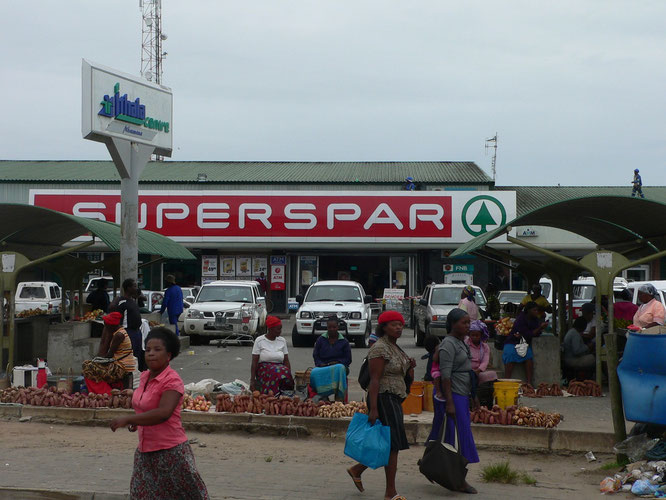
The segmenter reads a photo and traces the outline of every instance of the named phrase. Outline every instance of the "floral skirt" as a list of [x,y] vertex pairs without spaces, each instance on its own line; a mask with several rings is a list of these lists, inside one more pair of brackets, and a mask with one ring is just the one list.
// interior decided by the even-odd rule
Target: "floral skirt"
[[171,448],[152,452],[140,452],[137,448],[134,458],[134,464],[130,487],[130,499],[135,500],[173,500],[177,499],[208,500],[209,496],[205,485],[196,468],[194,456],[190,445],[186,442]]
[[281,363],[259,362],[256,376],[260,384],[262,393],[267,394],[270,390],[276,395],[283,391],[290,390],[294,390],[294,381],[291,373],[288,367]]

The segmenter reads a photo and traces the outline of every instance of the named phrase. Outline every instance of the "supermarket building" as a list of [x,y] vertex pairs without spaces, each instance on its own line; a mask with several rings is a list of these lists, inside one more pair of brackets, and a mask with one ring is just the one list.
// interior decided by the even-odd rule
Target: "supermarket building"
[[[271,294],[277,310],[286,310],[287,298],[302,292],[315,280],[350,279],[361,282],[369,294],[379,298],[385,288],[403,288],[407,297],[418,294],[426,282],[472,282],[482,286],[491,281],[513,288],[526,288],[519,276],[513,276],[502,266],[477,257],[451,259],[447,256],[457,247],[473,237],[543,205],[574,198],[597,195],[629,195],[632,187],[599,187],[495,186],[493,180],[473,162],[149,162],[140,180],[139,227],[155,231],[183,244],[199,258],[196,262],[164,262],[142,267],[140,273],[143,289],[161,290],[165,273],[175,274],[180,285],[198,284],[218,279],[253,279],[264,273],[270,282]],[[0,200],[5,203],[28,203],[72,214],[115,222],[120,220],[120,180],[112,161],[0,161]],[[516,227],[515,236],[577,258],[596,248],[592,242],[570,233],[546,227]],[[658,279],[666,277],[666,267],[659,262],[624,272],[632,279]],[[498,239],[494,245],[517,256],[541,259],[523,248]],[[646,197],[666,202],[666,187],[645,187]],[[94,247],[83,255],[93,261],[104,259],[104,247]],[[418,190],[405,191],[405,178],[413,177]],[[37,269],[28,279],[45,279]],[[142,255],[139,261],[150,262],[154,256]]]

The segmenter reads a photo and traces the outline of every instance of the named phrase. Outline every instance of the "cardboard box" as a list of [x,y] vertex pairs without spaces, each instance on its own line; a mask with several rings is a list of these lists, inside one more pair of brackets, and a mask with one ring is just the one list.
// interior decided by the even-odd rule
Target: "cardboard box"
[[652,327],[644,329],[639,333],[654,334],[666,334],[666,326],[659,325],[657,326]]
[[37,387],[37,379],[38,367],[30,365],[24,365],[26,366],[16,367],[13,370],[12,386],[15,387],[21,386],[26,387]]

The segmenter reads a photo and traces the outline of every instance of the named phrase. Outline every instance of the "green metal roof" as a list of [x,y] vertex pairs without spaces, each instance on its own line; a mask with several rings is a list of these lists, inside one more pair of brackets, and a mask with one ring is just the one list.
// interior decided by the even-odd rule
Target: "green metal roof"
[[[337,183],[400,184],[408,176],[413,177],[417,183],[436,184],[475,184],[492,185],[492,179],[473,162],[202,162],[192,161],[186,162],[166,161],[149,163],[144,170],[140,182],[169,183],[196,183],[198,174],[205,174],[208,182],[223,183]],[[18,161],[2,160],[0,164],[0,182],[119,182],[119,177],[112,161]]]
[[[113,251],[120,251],[120,226],[113,223],[80,217],[30,205],[16,204],[0,204],[0,240],[4,245],[2,250],[13,250],[33,259],[47,255],[77,237],[92,234],[101,240]],[[145,230],[138,230],[139,253],[159,255],[168,259],[191,260],[196,258],[185,247],[164,236]]]
[[[628,254],[640,254],[651,253],[658,249],[666,249],[666,228],[656,222],[666,219],[666,202],[647,199],[633,198],[629,196],[592,196],[577,198],[565,198],[549,203],[542,198],[541,206],[519,216],[506,224],[473,239],[462,245],[452,253],[451,257],[472,253],[479,250],[502,233],[510,226],[534,225],[558,228],[581,235],[606,248],[612,247],[618,252]],[[550,188],[561,196],[562,192],[557,192],[557,188]]]

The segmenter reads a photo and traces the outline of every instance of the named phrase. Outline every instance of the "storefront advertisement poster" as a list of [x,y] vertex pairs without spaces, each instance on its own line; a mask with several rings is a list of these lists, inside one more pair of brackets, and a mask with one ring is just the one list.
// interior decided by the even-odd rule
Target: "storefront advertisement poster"
[[267,258],[260,256],[253,256],[252,259],[252,277],[259,277],[263,272],[265,277],[268,271],[267,264]]
[[403,299],[405,294],[405,290],[403,289],[393,289],[385,288],[383,294],[383,299],[388,300],[399,300]]
[[235,268],[236,260],[235,256],[220,256],[220,261],[221,267],[220,272],[220,276],[225,277],[235,277],[236,273],[235,272]]
[[252,257],[236,257],[236,277],[251,277],[252,267]]
[[285,267],[281,265],[271,265],[271,277],[270,290],[285,290]]
[[218,255],[202,255],[202,276],[213,277],[218,277]]

